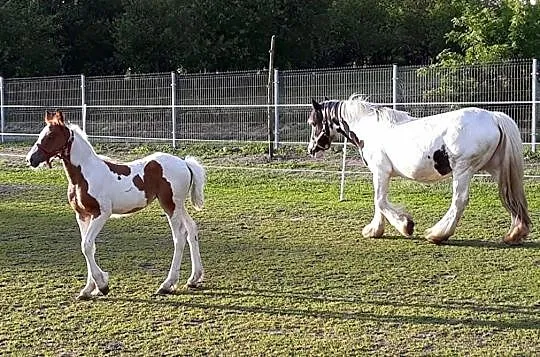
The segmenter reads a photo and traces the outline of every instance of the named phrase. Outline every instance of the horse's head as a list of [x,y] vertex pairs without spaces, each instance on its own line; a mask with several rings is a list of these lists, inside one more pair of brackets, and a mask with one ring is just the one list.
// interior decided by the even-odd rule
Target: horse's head
[[323,112],[323,106],[312,98],[312,110],[308,119],[308,124],[310,124],[312,128],[310,141],[308,147],[308,153],[314,157],[317,152],[326,150],[330,148],[332,141],[337,137],[337,132],[333,122]]
[[36,167],[45,161],[50,168],[50,161],[52,158],[57,156],[64,157],[69,154],[69,150],[72,140],[72,132],[65,124],[63,114],[61,111],[51,112],[45,112],[45,121],[46,125],[40,133],[38,138],[26,156],[26,161],[31,167]]

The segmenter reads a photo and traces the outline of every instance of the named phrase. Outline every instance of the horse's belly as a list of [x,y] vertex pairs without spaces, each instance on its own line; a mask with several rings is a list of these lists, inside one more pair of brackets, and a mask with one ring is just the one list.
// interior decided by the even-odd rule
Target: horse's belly
[[136,190],[134,186],[130,191],[126,192],[120,192],[115,194],[112,200],[112,214],[120,214],[131,213],[139,210],[147,206],[149,202],[147,200],[143,192]]
[[427,162],[423,165],[420,165],[415,167],[395,168],[394,170],[396,175],[404,177],[409,179],[418,181],[423,182],[435,182],[443,179],[447,177],[451,176],[451,171],[445,174],[442,174],[434,168],[432,162]]

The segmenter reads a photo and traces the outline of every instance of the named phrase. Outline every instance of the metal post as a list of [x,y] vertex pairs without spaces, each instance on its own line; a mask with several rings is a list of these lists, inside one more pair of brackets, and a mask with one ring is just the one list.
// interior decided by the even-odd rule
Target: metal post
[[273,159],[274,153],[273,138],[274,140],[274,132],[270,112],[271,93],[272,89],[271,85],[273,72],[274,72],[274,57],[275,39],[275,35],[272,35],[269,53],[269,67],[268,71],[267,94],[267,123],[268,139],[268,143],[269,159]]
[[279,90],[279,76],[278,71],[276,68],[274,71],[274,148],[277,149],[279,145]]
[[80,78],[81,82],[81,104],[82,124],[82,129],[86,134],[86,110],[85,89],[85,77],[82,73]]
[[532,71],[531,75],[532,75],[531,91],[532,95],[531,128],[531,148],[532,152],[535,152],[536,146],[536,128],[537,114],[536,110],[537,104],[537,92],[538,72],[537,59],[532,59]]
[[172,127],[172,145],[175,150],[176,148],[176,102],[175,98],[176,92],[176,76],[175,72],[171,72],[171,105]]
[[396,110],[397,108],[397,82],[398,76],[397,78],[398,70],[398,66],[395,64],[393,64],[392,69],[392,97],[393,109]]
[[342,166],[341,178],[340,189],[340,196],[339,200],[344,202],[345,198],[344,196],[345,178],[346,158],[347,144],[347,140],[345,137],[343,147]]
[[4,82],[3,77],[0,76],[0,133],[1,143],[4,143],[5,122],[4,103]]

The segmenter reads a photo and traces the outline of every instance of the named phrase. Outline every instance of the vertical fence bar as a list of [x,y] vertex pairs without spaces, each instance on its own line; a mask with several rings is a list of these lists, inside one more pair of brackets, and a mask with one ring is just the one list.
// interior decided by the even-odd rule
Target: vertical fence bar
[[344,191],[345,187],[345,175],[346,165],[347,145],[347,140],[345,137],[343,145],[342,164],[342,168],[340,186],[340,194],[339,201],[344,201],[345,199]]
[[274,63],[275,35],[272,35],[271,40],[269,54],[269,67],[268,71],[267,94],[267,120],[268,142],[269,158],[273,160],[274,153],[273,141],[273,137],[275,133],[273,131],[273,127],[271,122],[270,111],[271,93],[272,89],[271,85],[272,77],[274,70]]
[[82,73],[80,77],[81,85],[81,107],[82,125],[82,129],[86,134],[86,109],[87,111],[85,96],[85,77]]
[[392,106],[395,111],[397,108],[397,82],[398,66],[395,64],[393,64],[392,67]]
[[274,148],[277,149],[279,145],[279,125],[280,127],[279,118],[279,74],[277,69],[275,69],[274,72]]
[[0,76],[0,131],[1,143],[4,143],[5,121],[4,104],[4,82],[3,77]]
[[172,145],[175,150],[176,148],[176,102],[175,98],[176,94],[176,76],[175,72],[171,72],[171,103],[172,135]]
[[536,145],[536,122],[537,92],[538,70],[537,64],[537,60],[536,58],[532,60],[532,71],[531,75],[532,79],[531,88],[532,100],[531,117],[532,115],[531,122],[531,150],[535,153]]

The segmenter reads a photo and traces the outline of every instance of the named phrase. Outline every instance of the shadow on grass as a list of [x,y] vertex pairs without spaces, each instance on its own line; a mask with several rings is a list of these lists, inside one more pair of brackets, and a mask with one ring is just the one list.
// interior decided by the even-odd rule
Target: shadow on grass
[[[162,305],[177,307],[185,307],[220,310],[236,313],[258,313],[274,315],[286,315],[291,317],[367,321],[401,324],[456,325],[465,325],[475,328],[484,327],[500,329],[517,329],[540,330],[540,307],[528,307],[512,305],[500,306],[479,305],[473,302],[451,302],[439,304],[429,303],[409,303],[397,301],[369,300],[354,298],[349,298],[314,296],[304,294],[280,292],[265,290],[244,290],[238,293],[227,290],[212,289],[214,290],[201,289],[201,290],[180,292],[174,295],[225,298],[237,298],[239,302],[225,304],[188,301],[178,301],[166,296],[154,296],[148,299],[134,298],[109,297],[95,300],[100,303],[105,303],[118,301],[123,302]],[[405,315],[377,313],[360,310],[371,310],[370,306],[377,306],[399,308],[435,309],[452,311],[461,310],[470,310],[476,314],[484,312],[494,314],[493,319],[481,319],[477,317],[465,317],[461,318],[441,317],[424,314]],[[332,303],[333,307],[337,301],[346,304],[353,304],[348,311],[333,311],[329,309],[312,309],[308,307],[304,309],[292,308],[283,305],[283,298],[296,300],[292,304],[300,305],[312,302],[317,303]],[[274,299],[280,300],[263,306],[256,306],[241,303],[241,298]],[[502,320],[498,314],[503,313],[514,315],[519,314],[528,316],[522,319]]]
[[[502,249],[531,249],[536,250],[540,249],[540,241],[525,240],[523,244],[519,245],[509,245],[503,242],[502,239],[499,241],[480,240],[475,238],[465,239],[457,239],[452,237],[438,245],[441,246],[449,246],[462,247],[479,248]],[[381,240],[398,240],[411,241],[417,243],[425,242],[428,245],[438,246],[430,242],[420,235],[415,235],[410,237],[406,237],[399,235],[384,235],[383,237],[375,238],[370,238],[368,239]]]

